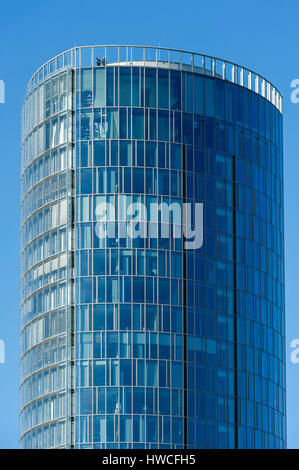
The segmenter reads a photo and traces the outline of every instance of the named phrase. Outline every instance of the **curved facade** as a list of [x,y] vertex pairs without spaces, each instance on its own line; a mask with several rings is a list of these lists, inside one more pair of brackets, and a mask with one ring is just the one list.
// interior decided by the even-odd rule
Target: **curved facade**
[[[284,265],[283,216],[282,101],[278,91],[261,77],[239,66],[213,58],[173,50],[108,46],[73,49],[54,59],[40,69],[29,83],[24,107],[22,161],[22,258],[20,446],[24,448],[62,447],[92,448],[284,448],[286,440],[285,423]],[[203,204],[203,243],[194,247],[186,246],[186,239],[174,235],[175,226],[165,219],[166,208],[182,207],[188,203],[192,207]],[[99,230],[100,209],[104,205],[113,209],[114,232],[105,237]],[[138,230],[139,236],[132,236],[127,229],[128,207]],[[157,232],[155,236],[144,212],[149,213],[151,206],[156,207],[154,225]],[[166,225],[170,230],[167,237],[161,234]],[[147,232],[141,236],[141,225]]]

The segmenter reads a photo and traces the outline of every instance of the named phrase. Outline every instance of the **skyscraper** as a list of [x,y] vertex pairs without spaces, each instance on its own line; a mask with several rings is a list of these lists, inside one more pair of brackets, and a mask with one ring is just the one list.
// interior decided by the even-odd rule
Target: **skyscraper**
[[283,195],[282,96],[272,84],[257,74],[230,62],[194,53],[160,48],[125,46],[75,47],[57,56],[39,69],[29,82],[24,104],[22,129],[21,276],[20,448],[283,448],[286,442],[285,373]]

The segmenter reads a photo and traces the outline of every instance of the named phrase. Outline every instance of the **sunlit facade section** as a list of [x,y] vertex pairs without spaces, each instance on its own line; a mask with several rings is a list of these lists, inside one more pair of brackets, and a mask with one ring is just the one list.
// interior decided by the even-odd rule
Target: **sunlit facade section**
[[40,448],[65,447],[67,443],[67,418],[70,418],[70,375],[69,362],[71,355],[71,262],[70,256],[72,221],[71,209],[72,125],[72,71],[66,71],[44,81],[26,96],[23,110],[22,133],[21,194],[21,271],[20,364],[20,448]]

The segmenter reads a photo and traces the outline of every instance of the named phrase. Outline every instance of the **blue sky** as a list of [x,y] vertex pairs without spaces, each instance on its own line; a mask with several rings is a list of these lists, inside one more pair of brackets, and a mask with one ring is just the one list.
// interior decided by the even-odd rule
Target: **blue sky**
[[0,104],[0,153],[1,157],[0,184],[1,229],[0,234],[1,265],[0,270],[0,338],[6,342],[6,364],[0,364],[0,448],[15,448],[17,444],[18,368],[19,222],[19,172],[20,112],[27,81],[37,68],[53,56],[76,45],[109,44],[157,45],[199,52],[230,60],[250,68],[263,75],[280,89],[284,96],[285,208],[286,286],[287,336],[288,434],[288,446],[299,449],[299,408],[297,404],[299,393],[299,364],[292,364],[290,360],[290,341],[299,337],[298,290],[299,282],[297,240],[299,227],[297,174],[299,174],[298,142],[299,138],[299,106],[290,102],[290,82],[299,77],[298,21],[299,7],[297,0],[252,0],[248,2],[233,0],[187,0],[183,2],[175,0],[127,1],[114,0],[109,2],[66,0],[35,0],[0,2],[0,78],[6,82],[6,104]]

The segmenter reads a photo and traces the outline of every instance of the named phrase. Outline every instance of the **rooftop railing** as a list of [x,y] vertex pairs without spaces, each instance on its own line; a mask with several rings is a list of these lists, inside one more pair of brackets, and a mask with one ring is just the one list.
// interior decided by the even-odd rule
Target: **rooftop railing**
[[138,65],[175,68],[179,70],[185,70],[199,72],[204,75],[213,76],[226,80],[244,87],[257,93],[269,101],[282,113],[282,95],[276,87],[270,82],[260,75],[246,68],[229,61],[193,52],[160,47],[142,46],[110,45],[102,45],[100,46],[82,46],[72,48],[58,55],[41,66],[29,81],[27,89],[27,94],[37,85],[42,81],[61,70],[68,68],[88,67],[97,65],[97,56],[104,60],[105,65],[125,65],[138,63]]

